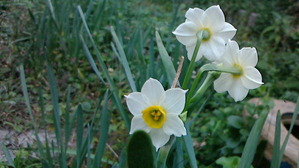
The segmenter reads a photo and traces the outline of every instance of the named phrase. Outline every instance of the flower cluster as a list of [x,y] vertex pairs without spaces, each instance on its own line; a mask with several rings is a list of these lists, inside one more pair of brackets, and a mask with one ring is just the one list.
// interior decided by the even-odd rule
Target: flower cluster
[[[203,82],[202,86],[206,83],[214,83],[214,89],[218,92],[223,92],[228,91],[229,95],[236,101],[241,101],[247,96],[249,89],[253,89],[257,88],[263,84],[261,74],[255,67],[258,60],[256,49],[247,47],[239,49],[237,42],[231,40],[235,35],[237,30],[230,24],[225,22],[225,18],[223,13],[219,6],[213,6],[205,10],[197,8],[189,9],[185,15],[186,21],[177,27],[173,33],[179,42],[186,46],[188,57],[191,61],[183,83],[188,83],[191,75],[194,62],[200,60],[203,56],[214,63],[211,64],[216,68],[208,71],[217,71],[221,73],[218,79],[214,78],[212,82]],[[183,112],[184,108],[188,109],[185,105],[185,98],[186,90],[178,88],[172,88],[165,91],[162,85],[158,80],[150,78],[144,84],[140,92],[133,92],[126,96],[126,101],[129,111],[134,115],[132,119],[130,132],[131,134],[137,130],[143,130],[149,134],[156,149],[157,150],[168,142],[171,135],[179,137],[187,134],[183,122],[178,116]],[[188,94],[187,105],[188,106],[193,99],[192,95],[194,87],[198,82],[193,82],[191,90]],[[205,87],[200,87],[195,94],[195,99],[197,93],[201,93],[200,89]],[[189,93],[192,98],[190,99]]]
[[191,60],[196,43],[198,39],[198,33],[203,32],[201,44],[195,60],[197,61],[203,56],[209,60],[219,64],[219,66],[228,67],[228,68],[233,67],[239,69],[240,73],[238,74],[222,73],[220,77],[214,82],[214,87],[217,92],[221,92],[228,91],[231,97],[233,97],[236,102],[244,99],[248,93],[249,89],[253,89],[257,88],[263,83],[261,74],[255,67],[258,59],[256,49],[247,47],[240,50],[237,42],[231,40],[236,33],[236,29],[230,24],[226,22],[222,11],[218,5],[216,6],[212,6],[205,10],[200,9],[198,8],[190,9],[185,13],[186,21],[177,27],[173,34],[175,34],[178,41],[185,45],[188,54],[188,58]]

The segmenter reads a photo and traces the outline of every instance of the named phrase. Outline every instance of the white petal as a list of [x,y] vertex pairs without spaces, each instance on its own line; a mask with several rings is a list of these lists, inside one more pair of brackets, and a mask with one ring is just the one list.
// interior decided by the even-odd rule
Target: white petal
[[218,37],[215,37],[213,35],[207,44],[209,47],[211,52],[209,53],[204,53],[204,55],[208,60],[213,61],[218,59],[224,54],[225,48],[225,42],[222,38]]
[[[187,54],[189,60],[191,60],[193,55],[194,51],[196,45],[191,45],[193,46],[186,46]],[[197,61],[202,58],[203,54],[203,48],[205,48],[201,46],[203,45],[201,45],[197,54],[195,61]]]
[[212,32],[217,32],[221,30],[225,25],[225,20],[224,15],[222,11],[219,6],[220,5],[210,6],[207,10],[206,9],[203,15],[203,22],[202,20],[203,25],[208,27]]
[[204,10],[197,8],[191,9],[193,8],[189,8],[187,12],[186,13],[185,18],[186,16],[187,20],[192,22],[196,24],[199,28],[202,27],[201,18],[204,12]]
[[151,129],[144,121],[144,118],[143,120],[142,115],[137,115],[139,116],[135,116],[132,118],[131,125],[130,134],[131,134],[138,130],[142,130],[148,133]]
[[239,47],[237,42],[236,41],[228,40],[225,50],[224,54],[222,57],[222,59],[226,60],[223,62],[225,62],[229,65],[234,65],[236,63],[240,64],[239,63],[238,59],[239,55]]
[[232,55],[236,55],[234,54],[237,53],[239,50],[239,46],[237,42],[232,40],[228,40],[228,43],[227,44]]
[[245,88],[242,84],[241,80],[237,79],[236,81],[235,79],[231,87],[228,91],[230,95],[236,102],[239,101],[243,100],[247,95],[249,90],[250,89]]
[[229,67],[234,65],[234,63],[233,56],[232,56],[230,48],[228,47],[231,47],[227,44],[225,47],[225,50],[223,54],[219,59],[219,60],[222,64],[224,66]]
[[179,88],[171,88],[173,89],[169,89],[165,92],[166,96],[163,104],[161,104],[161,105],[167,113],[167,114],[170,113],[178,115],[183,111],[185,104],[185,95],[186,91]]
[[183,136],[181,135],[186,135],[186,130],[182,121],[177,115],[173,114],[167,114],[167,118],[164,124],[163,129],[166,134],[170,135],[174,135],[178,137]]
[[255,48],[245,47],[240,50],[240,54],[239,61],[242,66],[254,66],[252,67],[256,66],[256,65],[258,61],[257,52]]
[[223,29],[213,35],[218,36],[222,38],[226,41],[229,39],[232,39],[235,35],[237,30],[230,24],[226,22],[225,23]]
[[163,129],[152,129],[149,133],[150,136],[152,140],[153,145],[156,147],[156,151],[157,150],[162,146],[166,144],[169,140],[170,136],[164,133]]
[[126,95],[126,101],[129,111],[134,115],[140,115],[142,111],[142,110],[146,109],[149,105],[148,104],[144,99],[142,94],[139,92],[132,92],[134,93],[130,93],[127,97]]
[[232,87],[233,79],[232,75],[227,73],[222,73],[219,77],[219,78],[214,81],[214,87],[215,91],[219,93],[227,91]]
[[155,105],[159,105],[164,101],[165,97],[165,92],[163,87],[159,81],[155,79],[149,78],[144,84],[141,90],[141,92],[148,100],[148,102],[150,106]]
[[197,41],[197,40],[196,36],[179,36],[177,35],[176,37],[178,41],[184,45],[188,46],[195,45]]
[[180,36],[196,36],[196,34],[198,30],[197,24],[196,26],[193,22],[187,21],[179,25],[173,33],[174,34]]
[[262,77],[260,73],[256,68],[252,67],[247,67],[243,69],[244,71],[244,75],[245,76],[241,77],[242,84],[248,89],[253,89],[257,88],[261,85],[263,84],[262,79]]
[[203,54],[203,56],[207,58],[208,60],[213,61],[215,60],[214,54],[211,48],[211,44],[209,40],[208,42],[205,42],[201,43],[200,49]]

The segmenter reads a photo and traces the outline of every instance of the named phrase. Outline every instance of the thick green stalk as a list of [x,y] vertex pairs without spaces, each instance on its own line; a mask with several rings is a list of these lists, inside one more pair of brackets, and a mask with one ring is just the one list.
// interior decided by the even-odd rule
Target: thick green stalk
[[[204,72],[209,71],[222,72],[226,73],[230,73],[234,75],[239,75],[243,72],[241,70],[236,67],[224,67],[220,65],[214,64],[205,64],[200,68],[194,81],[188,93],[187,100],[188,103],[190,100],[194,95],[195,90],[197,87],[201,79],[201,76]],[[187,105],[186,108],[188,107]]]
[[202,73],[207,70],[204,69],[204,68],[207,64],[203,66],[202,66],[198,72],[196,77],[193,83],[192,84],[191,88],[190,89],[187,97],[187,101],[191,99],[190,98],[193,96],[193,92],[194,93],[196,88],[200,81]]
[[190,80],[192,73],[193,69],[194,71],[195,64],[195,60],[197,56],[197,54],[199,50],[203,37],[203,31],[201,31],[197,33],[197,40],[195,48],[193,53],[192,58],[189,65],[188,69],[183,82],[182,89],[186,89],[187,86]]
[[166,166],[166,161],[170,150],[172,146],[175,141],[176,137],[172,136],[171,135],[170,139],[167,144],[160,148],[157,159],[157,166],[155,167],[160,168],[165,168]]
[[198,99],[202,97],[206,91],[210,86],[211,85],[213,84],[214,80],[218,78],[220,74],[217,72],[209,72],[205,80],[198,90],[197,90],[195,94],[187,103],[186,107],[188,107],[190,104],[191,103]]

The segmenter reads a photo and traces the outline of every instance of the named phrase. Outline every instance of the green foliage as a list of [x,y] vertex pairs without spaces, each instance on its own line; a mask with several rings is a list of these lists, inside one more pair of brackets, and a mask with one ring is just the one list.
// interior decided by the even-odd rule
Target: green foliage
[[279,157],[280,157],[280,146],[281,130],[281,115],[279,110],[276,117],[275,132],[274,147],[273,151],[273,155],[271,164],[271,168],[277,168],[279,167],[281,162]]
[[163,44],[160,36],[158,31],[156,31],[156,40],[159,52],[163,63],[166,74],[166,76],[168,80],[168,84],[171,86],[173,82],[173,80],[175,77],[176,72],[170,57],[169,56],[166,49],[165,48]]
[[16,155],[14,159],[14,167],[18,168],[25,167],[29,167],[26,165],[30,165],[30,167],[42,168],[42,164],[40,163],[39,159],[32,157],[32,151],[29,150],[29,151],[22,149],[21,149],[16,152]]
[[260,136],[265,122],[266,121],[269,110],[269,109],[266,108],[266,109],[262,111],[261,115],[259,117],[256,121],[254,125],[251,130],[245,145],[244,149],[242,153],[241,159],[239,163],[238,168],[250,168],[253,161],[254,157],[259,141]]
[[[223,168],[238,168],[238,165],[240,161],[240,157],[234,156],[232,157],[222,157],[216,160],[216,163],[219,165],[223,166]],[[250,168],[253,168],[253,166],[250,166]]]

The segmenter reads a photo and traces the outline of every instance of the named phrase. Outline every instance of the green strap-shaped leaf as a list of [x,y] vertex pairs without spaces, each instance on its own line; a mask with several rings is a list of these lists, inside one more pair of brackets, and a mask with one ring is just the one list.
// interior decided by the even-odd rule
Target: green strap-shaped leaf
[[123,67],[125,71],[126,76],[129,82],[131,88],[133,92],[135,92],[137,91],[135,83],[133,79],[133,78],[130,67],[129,68],[129,63],[128,63],[126,55],[122,46],[115,32],[113,27],[111,27],[111,33],[117,49],[117,52],[115,49],[114,51],[116,55],[117,55],[119,60],[123,66]]
[[99,142],[96,149],[95,156],[96,160],[95,158],[93,165],[93,168],[96,168],[101,167],[101,162],[104,152],[105,146],[106,148],[106,143],[108,139],[108,134],[110,122],[111,114],[112,113],[108,110],[107,110],[109,94],[108,95],[109,91],[107,90],[104,97],[104,104],[103,108],[101,112],[101,119],[100,121],[101,125],[100,130],[101,136],[100,134]]
[[64,167],[67,165],[66,160],[65,152],[63,152],[64,149],[62,139],[61,127],[61,123],[59,103],[59,96],[58,92],[56,79],[55,77],[53,68],[50,62],[48,60],[47,62],[47,71],[48,79],[50,86],[51,96],[53,107],[53,115],[54,119],[55,133],[58,147],[59,147],[61,151],[60,156],[59,162],[60,166]]
[[[107,66],[105,64],[96,45],[88,27],[82,10],[80,6],[77,7],[77,8],[83,23],[84,29],[85,29],[89,39],[91,43],[95,53],[95,55],[102,69],[104,76],[109,84],[110,91],[112,92],[115,102],[116,106],[118,109],[125,122],[127,128],[130,129],[130,121],[128,115],[125,111],[120,99],[118,89],[112,78],[110,77]],[[93,62],[94,62],[94,60],[84,39],[81,35],[79,36],[82,43],[83,49],[87,57]],[[98,71],[97,67],[95,67],[96,71]]]
[[293,127],[297,118],[299,111],[299,96],[297,99],[296,107],[292,117],[291,126],[290,124],[289,130],[285,139],[282,147],[281,148],[279,160],[279,163],[281,163],[285,149],[286,148],[289,137],[293,129]]
[[77,168],[81,167],[80,163],[81,159],[81,155],[83,155],[82,150],[81,152],[82,147],[83,137],[83,128],[84,124],[83,117],[83,112],[81,104],[77,107],[76,113],[77,121],[77,131],[76,129],[77,137],[76,141],[77,147],[76,151],[77,153],[76,158],[77,164]]
[[43,163],[46,164],[48,164],[44,162],[46,161],[46,157],[43,151],[43,147],[39,137],[38,134],[38,129],[36,121],[31,108],[29,96],[27,88],[26,79],[23,65],[20,65],[19,70],[20,70],[20,74],[22,89],[25,101],[30,118],[31,121],[33,125],[34,130],[34,134],[37,141],[39,153],[43,160]]
[[160,36],[157,30],[156,32],[156,40],[159,52],[165,69],[165,73],[166,73],[169,85],[171,86],[176,74],[176,73],[173,63],[172,64],[171,58],[168,54],[164,46]]
[[153,148],[151,140],[149,136],[146,132],[139,130],[141,131],[136,131],[132,136],[129,142],[127,152],[128,160],[127,158],[128,168],[153,168],[154,166]]
[[260,135],[265,121],[267,117],[269,111],[268,109],[264,109],[261,114],[255,123],[249,135],[249,137],[246,142],[242,155],[238,168],[250,168],[254,157],[259,140]]
[[279,161],[280,153],[280,144],[281,128],[281,118],[280,111],[278,111],[278,113],[276,117],[275,132],[275,137],[274,141],[273,154],[271,162],[271,168],[279,168],[280,166],[279,167],[280,163]]
[[172,146],[175,141],[176,137],[172,136],[171,136],[168,142],[166,143],[168,144],[166,144],[159,149],[159,152],[157,158],[157,167],[160,168],[164,168],[166,167],[166,163],[168,156],[170,150]]
[[197,168],[197,163],[194,150],[193,144],[189,129],[190,125],[190,122],[188,121],[186,121],[185,125],[187,133],[187,135],[185,136],[183,136],[183,138],[185,145],[186,149],[189,159],[191,168]]

